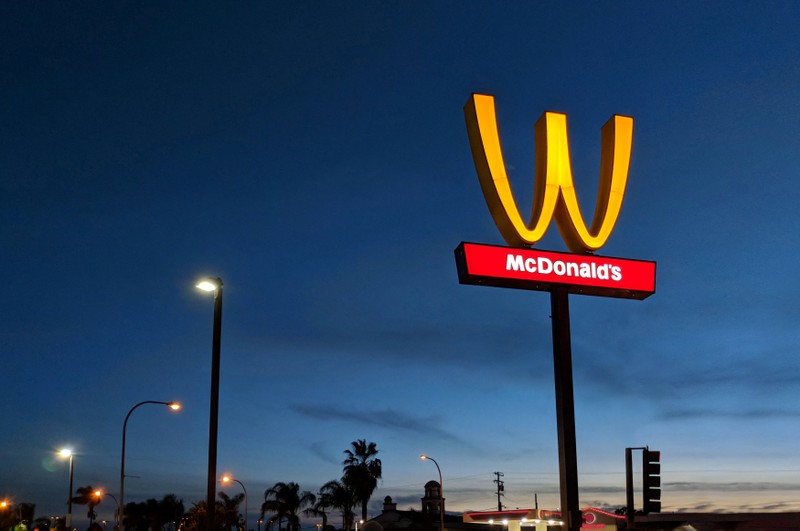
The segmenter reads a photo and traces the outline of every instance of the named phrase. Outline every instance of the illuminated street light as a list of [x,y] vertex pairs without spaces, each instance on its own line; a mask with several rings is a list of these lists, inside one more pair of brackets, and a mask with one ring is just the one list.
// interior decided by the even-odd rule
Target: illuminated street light
[[439,482],[440,488],[439,493],[440,525],[440,531],[444,531],[444,513],[443,498],[443,480],[441,470],[436,460],[430,457],[425,454],[421,454],[420,457],[421,460],[428,460],[432,461],[435,465],[437,469],[439,476]]
[[[116,505],[115,518],[115,530],[119,528],[120,523],[119,519],[121,515],[120,512],[120,508],[119,501],[112,494],[108,492],[104,492],[98,489],[93,493],[98,499],[102,499],[102,496],[105,495],[111,497],[114,501]],[[105,520],[103,525],[105,529]]]
[[120,498],[117,504],[118,508],[117,525],[121,527],[123,523],[124,501],[125,464],[126,446],[126,433],[128,420],[133,412],[139,407],[145,404],[154,404],[165,405],[174,411],[181,410],[181,405],[174,401],[170,402],[146,400],[138,403],[130,409],[125,418],[123,425],[122,436],[121,459],[120,484]]
[[[248,501],[248,496],[247,491],[243,483],[239,480],[232,477],[228,475],[224,475],[221,479],[223,483],[227,483],[234,482],[238,483],[242,487],[244,494],[244,502],[245,506],[244,515],[244,531],[248,531],[247,523]],[[260,520],[259,522],[259,528],[260,526]]]
[[67,448],[63,448],[57,453],[60,457],[69,459],[69,486],[68,509],[65,521],[65,526],[67,531],[71,531],[72,498],[73,480],[73,459],[74,455],[71,449]]
[[[2,510],[11,509],[15,505],[7,500],[1,500],[0,503],[0,510]],[[22,506],[18,506],[17,509],[18,514],[19,518],[19,522],[22,523],[23,521],[22,510]]]
[[214,308],[212,346],[212,362],[210,402],[208,463],[206,511],[207,513],[207,531],[212,531],[215,520],[216,490],[216,475],[217,453],[219,394],[221,321],[222,315],[223,283],[220,278],[206,278],[197,283],[196,287],[204,291],[214,293]]

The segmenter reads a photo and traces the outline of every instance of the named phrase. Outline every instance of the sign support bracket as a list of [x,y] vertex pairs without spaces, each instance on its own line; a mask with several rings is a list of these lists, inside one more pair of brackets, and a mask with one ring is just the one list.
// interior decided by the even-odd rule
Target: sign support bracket
[[574,405],[573,378],[571,351],[568,291],[565,286],[553,285],[550,290],[556,401],[559,457],[560,494],[562,519],[564,523],[563,529],[570,531],[579,531],[582,525],[582,514],[579,507],[577,456]]

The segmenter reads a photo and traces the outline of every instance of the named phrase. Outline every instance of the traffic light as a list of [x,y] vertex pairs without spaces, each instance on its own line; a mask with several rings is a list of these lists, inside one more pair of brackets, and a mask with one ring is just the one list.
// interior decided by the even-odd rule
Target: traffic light
[[646,448],[643,452],[643,464],[642,468],[643,478],[643,511],[645,515],[652,512],[661,512],[661,500],[660,451],[652,451]]

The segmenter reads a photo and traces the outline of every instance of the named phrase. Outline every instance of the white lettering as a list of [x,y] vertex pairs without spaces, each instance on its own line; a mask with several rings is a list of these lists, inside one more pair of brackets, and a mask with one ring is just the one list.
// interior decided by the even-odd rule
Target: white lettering
[[507,261],[506,270],[520,271],[524,269],[523,259],[522,256],[509,254],[507,257]]
[[567,276],[579,276],[579,266],[577,263],[569,262],[566,265],[566,272]]
[[506,261],[506,271],[523,271],[545,275],[554,274],[559,276],[576,277],[591,279],[621,281],[623,276],[621,266],[608,264],[586,263],[581,263],[558,260],[553,260],[543,256],[537,258],[531,257],[524,258],[521,254],[508,254]]

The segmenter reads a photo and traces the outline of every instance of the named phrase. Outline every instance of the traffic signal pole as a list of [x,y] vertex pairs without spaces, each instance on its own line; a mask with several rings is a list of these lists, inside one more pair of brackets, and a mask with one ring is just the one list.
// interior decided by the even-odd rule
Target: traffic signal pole
[[661,512],[661,498],[660,457],[660,451],[652,451],[647,447],[625,448],[626,492],[626,523],[628,529],[635,529],[634,488],[632,454],[633,449],[643,451],[642,462],[642,474],[643,496],[642,514],[648,514],[654,512]]

